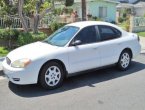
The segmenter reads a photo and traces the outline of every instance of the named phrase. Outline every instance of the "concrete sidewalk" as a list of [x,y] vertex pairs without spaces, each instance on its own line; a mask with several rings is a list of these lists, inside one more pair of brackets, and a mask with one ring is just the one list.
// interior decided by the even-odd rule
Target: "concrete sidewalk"
[[145,53],[145,37],[140,37],[140,43],[142,47],[141,53]]

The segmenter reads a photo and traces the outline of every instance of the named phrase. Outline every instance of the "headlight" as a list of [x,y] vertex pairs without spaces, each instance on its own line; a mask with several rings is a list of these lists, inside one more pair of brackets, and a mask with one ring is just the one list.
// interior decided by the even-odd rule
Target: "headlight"
[[31,63],[31,60],[29,59],[19,59],[21,60],[17,60],[12,63],[11,66],[15,68],[24,68]]

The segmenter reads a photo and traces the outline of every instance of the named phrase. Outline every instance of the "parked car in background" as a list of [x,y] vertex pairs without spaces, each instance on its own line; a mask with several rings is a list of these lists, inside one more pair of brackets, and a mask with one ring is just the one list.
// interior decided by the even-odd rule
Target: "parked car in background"
[[41,86],[47,89],[53,89],[58,87],[62,84],[63,80],[67,77],[83,71],[89,70],[106,66],[114,64],[117,65],[118,69],[123,70],[127,70],[131,63],[131,59],[140,54],[141,48],[139,41],[139,37],[135,34],[127,32],[116,26],[116,25],[104,22],[94,21],[85,21],[83,22],[78,22],[67,25],[58,30],[43,41],[30,44],[26,45],[15,50],[9,53],[3,63],[3,70],[6,75],[10,81],[16,84],[22,85],[40,83]]

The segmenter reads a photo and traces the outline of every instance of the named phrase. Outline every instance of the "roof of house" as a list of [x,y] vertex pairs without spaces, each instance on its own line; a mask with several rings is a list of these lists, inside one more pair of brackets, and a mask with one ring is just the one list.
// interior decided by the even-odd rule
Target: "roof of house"
[[[117,4],[120,3],[115,0],[101,0],[106,2],[115,3]],[[75,3],[77,3],[81,2],[81,0],[74,0]],[[85,1],[90,2],[96,1],[98,0],[87,0]]]
[[135,7],[145,7],[145,0],[139,0],[132,5],[135,5]]
[[129,8],[134,7],[138,8],[141,7],[145,7],[145,0],[138,0],[138,1],[132,4],[130,3],[121,3],[117,5],[117,8]]
[[132,4],[137,4],[143,2],[145,2],[145,0],[138,0]]

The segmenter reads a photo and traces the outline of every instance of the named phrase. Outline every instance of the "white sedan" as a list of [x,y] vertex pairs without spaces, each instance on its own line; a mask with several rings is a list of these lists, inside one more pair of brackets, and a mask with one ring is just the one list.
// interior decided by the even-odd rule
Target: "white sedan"
[[66,77],[74,75],[75,73],[79,73],[84,71],[98,68],[103,67],[114,64],[121,70],[127,70],[131,63],[131,59],[140,54],[141,48],[139,41],[139,37],[135,34],[127,32],[123,30],[115,25],[108,23],[104,22],[90,21],[83,21],[85,22],[80,22],[69,24],[65,26],[60,29],[43,41],[30,44],[26,45],[15,50],[9,53],[3,63],[3,70],[5,74],[11,82],[17,84],[22,85],[40,83],[41,86],[47,89],[53,89],[61,85],[63,81]]

